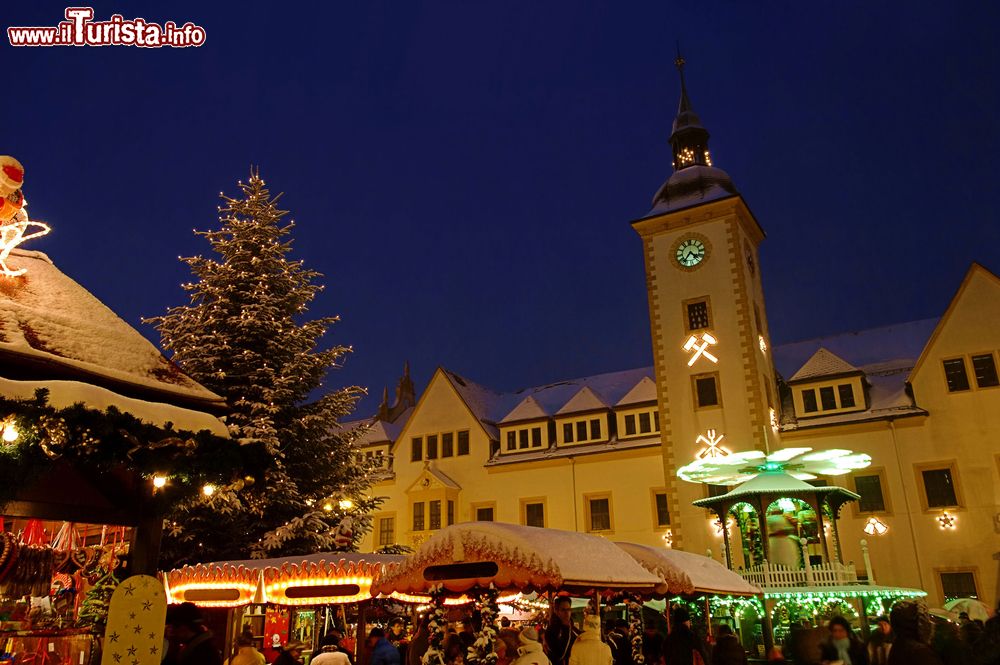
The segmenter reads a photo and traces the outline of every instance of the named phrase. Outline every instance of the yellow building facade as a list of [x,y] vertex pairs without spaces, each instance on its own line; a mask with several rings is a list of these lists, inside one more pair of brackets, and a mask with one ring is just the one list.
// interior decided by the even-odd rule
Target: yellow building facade
[[[873,465],[852,474],[819,479],[857,492],[861,499],[842,510],[839,528],[843,559],[854,562],[860,575],[880,584],[924,588],[931,606],[941,606],[947,598],[973,595],[992,605],[997,602],[1000,535],[1000,278],[974,264],[942,317],[773,347],[768,326],[757,251],[765,233],[725,172],[711,165],[707,135],[682,86],[681,102],[671,137],[674,171],[654,198],[652,211],[631,224],[642,240],[653,345],[651,367],[558,382],[504,394],[439,367],[418,399],[406,374],[391,406],[387,394],[358,454],[381,457],[383,470],[372,493],[386,497],[361,548],[368,551],[396,544],[416,546],[441,527],[460,521],[491,520],[595,533],[614,539],[721,555],[721,532],[713,517],[690,502],[727,489],[680,481],[676,469],[702,455],[753,449],[772,451],[785,447],[847,449],[870,454]],[[865,570],[860,541],[867,540],[872,569]]]

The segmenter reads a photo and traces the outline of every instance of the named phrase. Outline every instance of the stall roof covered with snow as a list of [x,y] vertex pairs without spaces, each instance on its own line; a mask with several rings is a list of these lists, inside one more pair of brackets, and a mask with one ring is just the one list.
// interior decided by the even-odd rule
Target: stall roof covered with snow
[[616,544],[648,570],[662,578],[662,586],[656,590],[659,595],[687,595],[699,593],[742,596],[753,596],[761,594],[762,590],[708,556],[683,551],[632,543],[620,542]]

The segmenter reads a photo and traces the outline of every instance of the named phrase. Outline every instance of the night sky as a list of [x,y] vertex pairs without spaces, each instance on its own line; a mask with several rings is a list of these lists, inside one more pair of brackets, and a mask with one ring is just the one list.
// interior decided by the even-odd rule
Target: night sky
[[[215,226],[218,191],[233,194],[254,163],[297,221],[295,255],[323,273],[327,287],[310,311],[343,316],[329,339],[355,346],[355,353],[329,383],[368,385],[367,412],[409,358],[419,390],[438,364],[502,390],[652,363],[640,241],[628,222],[643,214],[671,167],[667,139],[679,95],[673,45],[681,40],[693,105],[712,135],[713,162],[729,173],[768,234],[760,253],[772,333],[775,343],[940,315],[973,260],[1000,272],[997,184],[1000,179],[1000,60],[995,32],[1000,22],[1000,4],[967,2],[829,3],[328,2],[328,3],[93,2],[98,20],[116,12],[157,22],[192,21],[207,29],[207,45],[197,49],[71,48],[0,49],[6,83],[1,154],[12,154],[24,163],[30,214],[53,224],[53,234],[31,244],[153,340],[157,332],[139,321],[185,301],[179,284],[190,275],[176,257],[207,251],[191,231]],[[4,3],[3,25],[56,25],[65,3]]]

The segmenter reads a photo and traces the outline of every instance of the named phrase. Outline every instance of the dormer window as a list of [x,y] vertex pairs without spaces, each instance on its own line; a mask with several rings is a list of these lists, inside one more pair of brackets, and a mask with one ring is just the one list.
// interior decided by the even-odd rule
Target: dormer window
[[856,403],[855,400],[853,386],[852,384],[841,384],[837,386],[841,409],[842,408],[847,408],[854,407]]
[[801,415],[817,415],[829,413],[835,413],[863,408],[863,404],[859,406],[857,394],[861,387],[861,377],[837,380],[825,385],[796,389],[799,397],[797,409]]

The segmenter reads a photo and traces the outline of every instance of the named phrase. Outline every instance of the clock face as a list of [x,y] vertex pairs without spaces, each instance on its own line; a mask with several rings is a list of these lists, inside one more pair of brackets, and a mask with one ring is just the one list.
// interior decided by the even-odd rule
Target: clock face
[[696,266],[706,257],[707,251],[704,242],[696,238],[687,238],[680,243],[677,247],[676,254],[676,260],[681,266],[689,268]]

